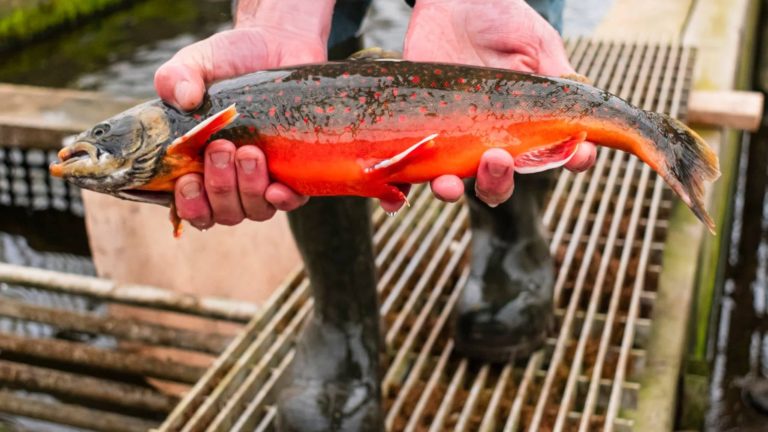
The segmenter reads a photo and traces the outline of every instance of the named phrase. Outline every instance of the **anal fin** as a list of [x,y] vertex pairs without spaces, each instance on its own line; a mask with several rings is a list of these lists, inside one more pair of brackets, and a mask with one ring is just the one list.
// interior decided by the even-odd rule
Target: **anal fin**
[[515,157],[515,171],[522,174],[527,174],[545,171],[551,169],[558,168],[569,162],[577,152],[579,145],[585,141],[587,136],[586,132],[582,132],[560,142],[538,148]]
[[212,135],[228,126],[238,117],[238,112],[234,103],[227,108],[215,114],[201,122],[182,136],[176,139],[168,148],[166,156],[183,155],[196,156],[207,143]]

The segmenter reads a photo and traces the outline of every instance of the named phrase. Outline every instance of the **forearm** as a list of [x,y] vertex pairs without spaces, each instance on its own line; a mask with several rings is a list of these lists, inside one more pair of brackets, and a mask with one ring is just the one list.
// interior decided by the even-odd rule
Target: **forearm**
[[236,12],[236,28],[242,28],[255,26],[266,27],[277,27],[288,28],[298,34],[316,35],[327,40],[330,29],[335,0],[238,0]]

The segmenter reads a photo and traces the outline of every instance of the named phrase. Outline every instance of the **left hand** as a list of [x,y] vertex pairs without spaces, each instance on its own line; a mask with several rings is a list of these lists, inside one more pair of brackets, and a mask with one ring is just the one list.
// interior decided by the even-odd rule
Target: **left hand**
[[[432,61],[504,68],[558,77],[575,73],[569,62],[560,35],[540,15],[522,0],[417,0],[404,44],[404,59],[416,61]],[[509,153],[500,149],[492,149],[485,152],[481,160],[476,179],[476,192],[479,198],[492,207],[510,199],[514,188],[514,161]],[[460,178],[446,174],[430,182],[433,192],[441,200],[452,202],[458,200],[464,192],[464,185]],[[594,164],[596,153],[594,145],[590,143],[583,143],[575,156],[564,166],[573,171],[584,171]],[[398,208],[403,203],[388,203],[385,207]]]

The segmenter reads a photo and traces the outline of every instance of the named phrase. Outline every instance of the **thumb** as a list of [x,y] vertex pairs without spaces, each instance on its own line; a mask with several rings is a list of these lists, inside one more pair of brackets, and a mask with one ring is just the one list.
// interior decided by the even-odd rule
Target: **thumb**
[[229,78],[268,67],[270,62],[263,36],[258,32],[238,29],[222,32],[183,48],[157,70],[154,82],[158,94],[165,102],[185,111],[193,110],[202,103],[206,86],[217,80]]
[[183,111],[192,111],[202,103],[206,85],[203,79],[204,75],[196,64],[188,64],[183,61],[177,56],[164,64],[157,70],[154,80],[154,84],[158,94],[163,101]]
[[541,30],[539,62],[537,73],[545,75],[559,77],[576,73],[568,58],[563,42],[559,34],[552,28],[548,24]]

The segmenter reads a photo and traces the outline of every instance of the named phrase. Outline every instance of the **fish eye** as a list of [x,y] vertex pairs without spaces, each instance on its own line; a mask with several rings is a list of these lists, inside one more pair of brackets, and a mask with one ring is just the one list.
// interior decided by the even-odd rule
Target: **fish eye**
[[97,138],[100,138],[108,133],[111,127],[107,124],[100,124],[95,127],[92,132],[92,135]]

